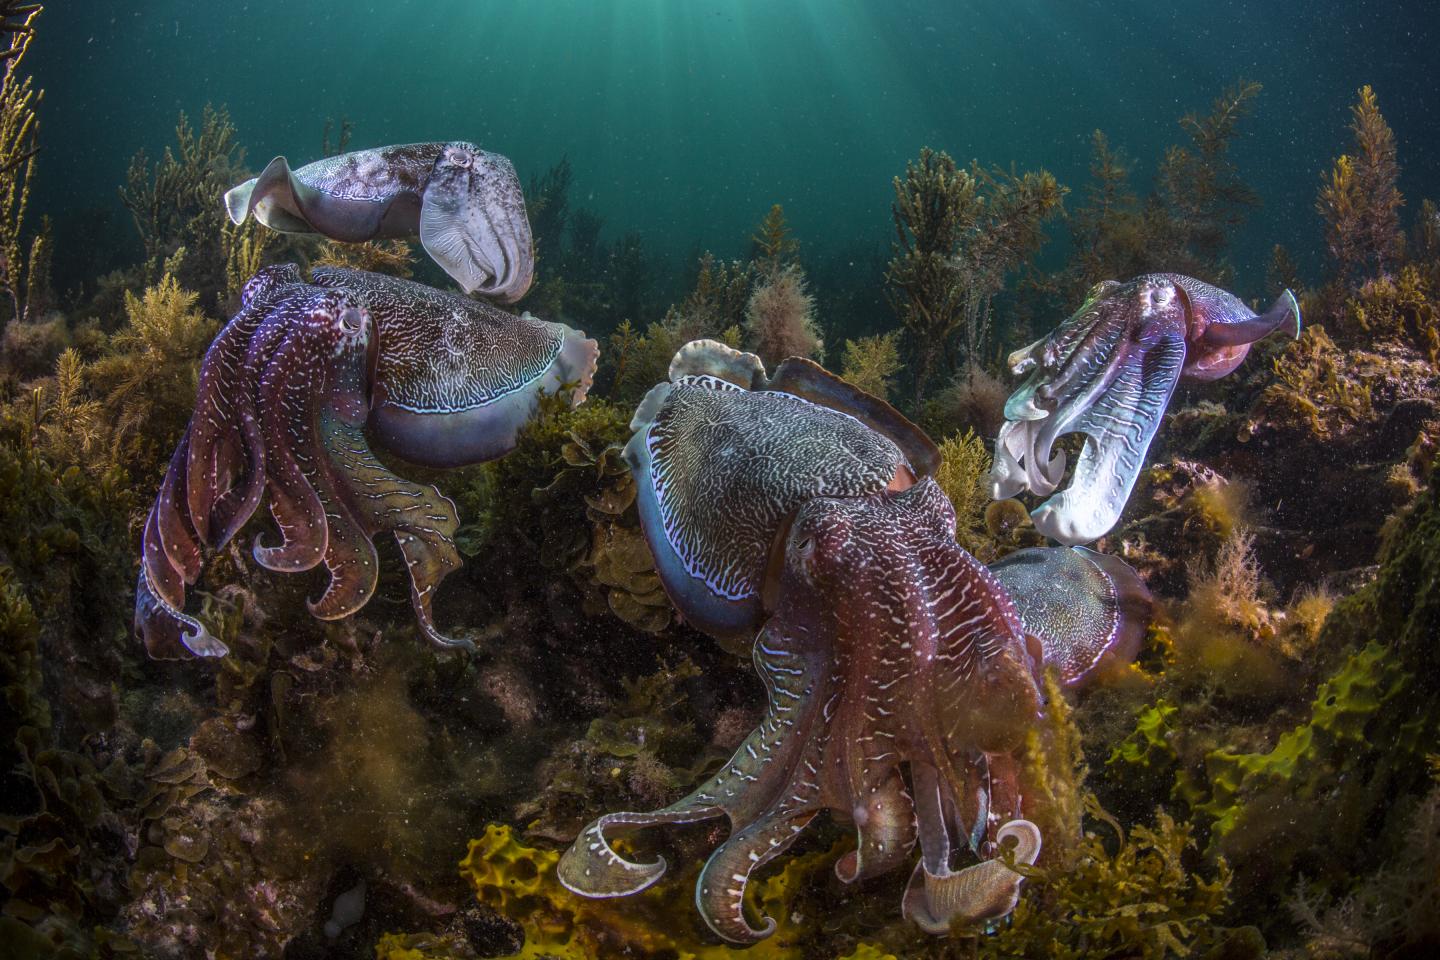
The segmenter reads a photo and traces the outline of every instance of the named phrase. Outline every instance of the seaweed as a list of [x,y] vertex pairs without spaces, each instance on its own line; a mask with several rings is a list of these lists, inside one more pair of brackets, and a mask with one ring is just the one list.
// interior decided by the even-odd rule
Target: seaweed
[[87,368],[85,376],[103,396],[112,460],[127,469],[137,480],[154,478],[183,433],[197,389],[199,363],[220,325],[195,308],[199,295],[182,288],[173,273],[166,273],[140,296],[126,292],[124,301],[127,324],[112,337],[108,353]]
[[1067,218],[1073,252],[1060,282],[1060,293],[1067,303],[1083,302],[1087,290],[1102,280],[1133,276],[1145,272],[1149,259],[1146,222],[1138,197],[1130,186],[1131,164],[1123,151],[1112,147],[1104,132],[1097,129],[1091,135],[1090,179],[1085,188],[1083,201]]
[[814,299],[807,290],[803,272],[796,264],[771,269],[759,267],[760,279],[747,302],[743,329],[746,347],[757,354],[767,366],[772,368],[788,357],[794,356],[817,359],[823,356],[824,344],[818,330],[814,310]]
[[782,205],[773,204],[751,237],[752,249],[751,260],[760,274],[765,277],[774,277],[787,267],[794,264],[798,255],[799,245],[787,223]]
[[357,244],[343,243],[327,240],[321,243],[317,256],[312,265],[318,267],[336,267],[377,272],[408,279],[412,276],[415,261],[413,249],[409,241],[402,239],[374,241]]
[[1260,205],[1257,194],[1243,181],[1228,153],[1242,119],[1249,114],[1262,85],[1241,79],[1223,91],[1206,114],[1188,113],[1179,120],[1191,143],[1169,147],[1157,171],[1155,197],[1150,211],[1149,254],[1167,270],[1188,274],[1223,285],[1233,272],[1224,261],[1230,232],[1245,221],[1250,210]]
[[1367,84],[1358,90],[1356,103],[1351,107],[1353,152],[1337,157],[1317,196],[1316,209],[1324,221],[1327,248],[1340,280],[1348,280],[1363,274],[1372,277],[1381,275],[1397,264],[1404,245],[1399,223],[1399,208],[1405,203],[1397,184],[1399,170],[1393,133],[1381,114],[1374,90]]
[[1090,175],[1082,203],[1068,219],[1073,250],[1062,272],[1038,284],[1056,295],[1066,310],[1081,300],[1094,283],[1158,271],[1180,272],[1223,285],[1233,271],[1225,260],[1231,234],[1260,202],[1228,155],[1243,119],[1248,115],[1262,86],[1241,79],[1225,89],[1213,102],[1208,113],[1187,112],[1178,122],[1189,142],[1169,146],[1158,167],[1152,189],[1142,198],[1129,186],[1133,164],[1100,130],[1092,133]]
[[668,378],[669,365],[676,351],[688,341],[703,338],[716,339],[739,348],[755,275],[754,267],[747,262],[721,260],[707,252],[699,260],[694,289],[681,302],[670,306],[662,320],[648,324],[642,334],[627,318],[607,341],[602,357],[609,357],[609,393],[617,404],[632,406],[655,384]]
[[1373,394],[1368,384],[1356,379],[1353,363],[1332,340],[1323,326],[1315,325],[1306,328],[1299,339],[1287,345],[1279,357],[1272,361],[1274,377],[1250,411],[1250,418],[1270,424],[1300,429],[1316,440],[1326,440],[1345,433],[1371,417],[1373,410]]
[[1367,280],[1347,302],[1345,327],[1357,340],[1361,338],[1370,343],[1399,343],[1410,347],[1426,358],[1430,365],[1440,372],[1440,307],[1435,302],[1430,286],[1421,270],[1413,264],[1406,264],[1395,274]]
[[[720,960],[735,955],[733,948],[709,942],[688,925],[675,920],[690,911],[693,882],[701,864],[697,861],[660,884],[622,901],[583,898],[563,888],[554,874],[559,852],[521,844],[508,825],[491,823],[481,837],[472,840],[459,872],[472,886],[480,903],[519,923],[525,933],[525,945],[514,956],[523,960],[551,957],[561,960],[597,960],[622,954],[642,960]],[[797,901],[808,895],[817,878],[827,872],[835,852],[823,850],[787,859],[784,868],[752,884],[754,904],[778,922],[776,934],[745,951],[758,960],[799,960],[808,954],[818,918],[813,911],[797,911]]]
[[1087,803],[1087,813],[1112,828],[1117,842],[1113,852],[1098,834],[1088,829],[1065,866],[1028,868],[1027,889],[1008,924],[978,943],[980,957],[1073,958],[1139,957],[1151,960],[1216,952],[1227,957],[1262,957],[1265,943],[1254,928],[1232,929],[1220,923],[1230,902],[1231,869],[1222,858],[1207,870],[1193,866],[1194,829],[1158,809],[1153,827],[1135,825],[1128,834],[1091,799]]
[[[1421,786],[1424,754],[1440,727],[1431,657],[1434,636],[1440,635],[1440,499],[1433,486],[1418,500],[1405,530],[1383,551],[1378,577],[1358,592],[1339,601],[1325,619],[1317,643],[1321,649],[1351,651],[1318,686],[1306,715],[1265,749],[1248,752],[1220,748],[1206,755],[1204,783],[1196,808],[1214,820],[1212,845],[1240,857],[1263,848],[1265,868],[1249,878],[1250,883],[1282,883],[1298,868],[1327,884],[1341,880],[1375,857],[1366,827],[1385,807]],[[1284,813],[1297,802],[1308,803],[1309,815],[1298,820]],[[1318,845],[1321,829],[1330,840]]]
[[130,212],[147,257],[145,281],[156,282],[167,273],[175,273],[191,290],[223,292],[230,286],[227,271],[235,251],[253,231],[226,231],[224,207],[215,200],[233,185],[243,180],[243,150],[239,145],[227,108],[205,105],[198,132],[182,110],[176,123],[176,149],[167,148],[153,167],[143,149],[133,156],[119,197]]
[[961,544],[973,553],[977,547],[977,532],[982,522],[982,515],[990,499],[989,486],[990,457],[983,440],[970,429],[961,434],[952,435],[940,443],[941,464],[935,475],[936,481],[951,502],[956,514],[956,537]]
[[0,320],[0,330],[9,323],[27,319],[36,303],[34,298],[37,276],[43,276],[45,259],[44,231],[34,239],[27,262],[22,246],[31,183],[39,150],[37,109],[43,99],[44,91],[35,89],[31,77],[22,72],[24,58],[35,35],[35,22],[43,8],[37,4],[8,6],[4,11],[5,42],[12,44],[4,53],[3,75],[0,79],[0,287],[8,294],[10,310]]
[[[1154,810],[1154,826],[1135,825],[1128,834],[1085,787],[1086,769],[1080,734],[1071,708],[1052,671],[1046,675],[1047,717],[1042,725],[1028,734],[1025,767],[1034,800],[1034,814],[1047,841],[1040,863],[1020,870],[1028,877],[1020,902],[1007,922],[973,942],[974,956],[1043,958],[1122,957],[1166,958],[1225,948],[1226,956],[1261,957],[1265,942],[1254,929],[1232,929],[1222,922],[1230,902],[1231,868],[1223,858],[1207,862],[1199,853],[1193,824],[1178,821],[1162,808]],[[1115,836],[1112,844],[1085,825],[1086,820],[1106,825]],[[951,934],[976,937],[976,932],[956,930]]]
[[1047,171],[1019,173],[974,164],[962,170],[948,154],[925,147],[917,160],[908,163],[904,177],[895,177],[892,211],[896,237],[886,279],[891,305],[910,334],[918,357],[913,401],[918,407],[942,357],[950,357],[956,332],[962,332],[967,360],[978,363],[986,361],[993,297],[1000,292],[1008,275],[1033,256],[1047,240],[1042,225],[1059,210],[1066,191]]
[[845,341],[841,367],[842,377],[858,388],[874,396],[889,400],[895,375],[902,369],[899,351],[899,330],[883,334]]

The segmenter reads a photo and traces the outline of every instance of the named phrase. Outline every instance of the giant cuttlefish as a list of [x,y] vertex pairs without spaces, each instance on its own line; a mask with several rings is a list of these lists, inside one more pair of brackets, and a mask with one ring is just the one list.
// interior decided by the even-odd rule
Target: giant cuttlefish
[[418,235],[425,250],[467,293],[477,292],[510,304],[526,293],[533,277],[534,256],[532,237],[519,181],[510,160],[465,141],[396,145],[335,155],[292,169],[284,157],[275,157],[258,176],[227,191],[224,200],[231,221],[240,225],[251,214],[273,230],[296,233],[318,233],[337,241],[354,242]]
[[[640,403],[625,456],[636,478],[641,521],[664,587],[684,617],[718,638],[753,637],[752,657],[769,699],[763,722],[719,771],[687,797],[659,811],[607,813],[584,829],[557,867],[561,883],[587,897],[635,894],[661,879],[667,863],[628,861],[610,843],[614,833],[727,816],[732,834],[711,856],[697,879],[696,906],[713,932],[734,943],[754,942],[774,931],[774,919],[748,917],[744,891],[752,873],[783,852],[822,810],[855,826],[858,846],[835,864],[839,879],[849,883],[906,865],[917,842],[921,853],[903,902],[904,913],[928,931],[945,933],[954,919],[977,922],[1006,915],[1016,903],[1021,877],[996,855],[1011,840],[1016,863],[1033,863],[1041,850],[1040,830],[1028,819],[1020,754],[1027,732],[1044,710],[1037,671],[1051,663],[1066,682],[1079,682],[1109,655],[1125,655],[1149,616],[1148,594],[1128,566],[1067,548],[1027,551],[993,573],[956,544],[954,510],[932,477],[940,457],[931,441],[892,408],[803,359],[786,359],[769,378],[759,360],[709,340],[682,347],[663,382]],[[961,866],[966,850],[982,862]]]
[[1301,311],[1287,289],[1266,313],[1257,315],[1232,294],[1192,278],[1174,274],[1147,274],[1124,284],[1107,280],[1092,288],[1084,304],[1049,335],[1009,356],[1012,373],[1030,375],[1007,401],[992,473],[992,496],[1005,500],[1025,490],[1044,497],[1056,490],[1063,478],[1067,461],[1063,451],[1053,452],[1054,442],[1067,433],[1086,435],[1070,486],[1041,504],[1031,515],[1038,531],[1063,544],[1093,542],[1113,527],[1125,505],[1175,387],[1180,380],[1211,381],[1229,374],[1242,362],[1252,344],[1275,330],[1293,329],[1298,337]]
[[597,343],[565,325],[507,313],[485,303],[397,278],[354,270],[317,268],[308,283],[290,264],[265,268],[246,283],[238,312],[216,337],[202,362],[196,406],[145,525],[134,624],[152,655],[224,656],[228,648],[184,610],[186,586],[197,581],[204,548],[219,550],[239,532],[266,495],[281,540],[273,545],[256,538],[252,556],[273,572],[301,572],[324,564],[330,583],[309,610],[320,619],[349,617],[367,602],[377,584],[376,534],[392,532],[410,570],[412,603],[422,635],[441,646],[470,646],[439,634],[430,616],[433,592],[460,560],[451,539],[458,525],[454,504],[433,487],[398,478],[374,456],[369,442],[417,464],[447,468],[497,458],[513,448],[518,431],[536,410],[539,394],[572,387],[572,402],[582,402],[594,376]]

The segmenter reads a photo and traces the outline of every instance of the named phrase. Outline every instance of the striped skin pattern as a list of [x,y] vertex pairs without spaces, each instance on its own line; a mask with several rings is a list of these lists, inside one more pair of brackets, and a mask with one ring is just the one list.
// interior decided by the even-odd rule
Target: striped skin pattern
[[1039,531],[1067,546],[1095,541],[1113,527],[1126,503],[1176,385],[1183,378],[1202,382],[1224,376],[1241,363],[1251,343],[1278,329],[1293,327],[1298,334],[1299,310],[1288,290],[1265,315],[1257,315],[1231,294],[1194,279],[1175,274],[1147,274],[1124,284],[1108,280],[1093,287],[1083,305],[1047,337],[1009,357],[1013,373],[1030,375],[1007,402],[992,475],[992,496],[1003,500],[1024,491],[1047,497],[1061,485],[1066,467],[1066,455],[1053,449],[1062,435],[1081,432],[1086,438],[1069,487],[1040,505],[1031,514]]
[[[326,590],[308,606],[314,616],[331,621],[353,615],[371,598],[379,575],[373,537],[388,531],[396,538],[410,575],[412,604],[421,634],[440,647],[471,647],[469,641],[446,638],[434,626],[430,605],[437,586],[461,562],[452,541],[458,522],[454,505],[432,486],[412,483],[393,474],[372,453],[366,431],[383,412],[372,399],[396,395],[434,404],[417,423],[461,421],[466,433],[488,430],[486,449],[500,456],[536,400],[520,393],[555,388],[560,377],[541,381],[536,371],[554,370],[563,354],[559,341],[586,343],[567,331],[437,293],[428,297],[412,283],[353,271],[320,271],[315,284],[304,282],[294,264],[263,269],[245,285],[240,309],[211,345],[202,364],[195,413],[174,455],[144,530],[134,626],[153,657],[224,656],[228,648],[185,610],[185,590],[201,573],[203,553],[224,548],[266,499],[280,539],[272,544],[259,535],[251,551],[258,564],[277,572],[302,572],[323,564],[330,575]],[[393,351],[434,351],[447,342],[459,354],[421,362]],[[490,416],[486,397],[504,415],[497,430]],[[577,377],[588,385],[595,356],[589,352],[590,369]]]
[[689,575],[700,580],[716,595],[733,600],[757,596],[772,535],[797,506],[816,496],[854,497],[883,491],[905,459],[895,443],[848,415],[783,392],[752,392],[711,376],[682,376],[673,386],[663,407],[642,436],[650,455],[652,485],[665,539]]
[[321,268],[314,270],[312,282],[319,287],[348,290],[362,298],[376,325],[379,342],[385,346],[376,359],[375,383],[384,393],[383,402],[417,413],[458,413],[491,403],[507,395],[533,386],[560,353],[565,327],[535,319],[527,313],[518,317],[479,301],[406,280],[352,269]]
[[993,857],[997,832],[1021,813],[1018,752],[1042,705],[1016,606],[991,574],[953,541],[954,513],[932,478],[903,492],[811,500],[800,507],[785,539],[776,606],[755,640],[752,657],[768,693],[765,719],[717,775],[678,803],[651,813],[622,812],[605,815],[586,828],[558,865],[560,880],[584,896],[624,896],[646,888],[665,872],[665,860],[640,864],[623,859],[608,842],[611,835],[644,827],[728,816],[732,835],[710,857],[697,882],[696,905],[711,930],[732,943],[753,943],[775,930],[773,918],[752,924],[743,904],[747,880],[756,869],[785,851],[812,818],[825,809],[857,830],[857,849],[838,861],[835,872],[845,883],[876,876],[907,863],[918,841],[922,854],[906,898],[906,912],[927,929],[946,928],[954,915],[976,920],[1012,908],[1021,877],[983,862],[957,871],[953,862],[964,849]]

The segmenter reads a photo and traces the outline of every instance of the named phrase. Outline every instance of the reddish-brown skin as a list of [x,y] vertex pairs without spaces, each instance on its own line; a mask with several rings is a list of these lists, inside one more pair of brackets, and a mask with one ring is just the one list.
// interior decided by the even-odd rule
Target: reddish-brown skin
[[1042,704],[1016,607],[988,570],[954,542],[954,512],[932,479],[926,479],[903,493],[811,501],[799,510],[785,541],[777,604],[755,641],[754,661],[770,696],[766,718],[715,778],[669,808],[647,814],[617,813],[600,818],[583,833],[559,864],[561,881],[589,896],[620,896],[645,888],[663,873],[665,864],[625,862],[608,843],[607,832],[728,816],[732,836],[713,854],[699,878],[695,902],[715,933],[733,942],[756,942],[775,928],[768,917],[758,928],[743,913],[745,881],[755,869],[784,851],[808,822],[823,809],[857,829],[857,849],[837,862],[836,872],[847,883],[907,864],[918,839],[925,874],[950,876],[956,855],[965,849],[993,855],[993,831],[1022,812],[1017,754]]

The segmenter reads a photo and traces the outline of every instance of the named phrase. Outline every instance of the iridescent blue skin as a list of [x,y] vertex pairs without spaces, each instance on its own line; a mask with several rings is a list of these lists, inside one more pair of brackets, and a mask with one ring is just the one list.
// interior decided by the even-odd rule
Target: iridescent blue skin
[[1111,280],[1096,285],[1078,311],[1046,337],[1010,356],[1012,372],[1030,376],[1007,402],[992,473],[992,495],[1003,500],[1025,491],[1044,497],[1056,491],[1065,475],[1065,453],[1051,453],[1058,438],[1071,432],[1087,435],[1069,487],[1044,502],[1031,513],[1038,531],[1065,545],[1093,542],[1114,526],[1131,492],[1174,389],[1182,379],[1201,382],[1222,378],[1239,366],[1253,343],[1278,329],[1299,333],[1300,313],[1295,297],[1287,290],[1265,314],[1257,315],[1234,296],[1211,285],[1177,274],[1147,274],[1122,285]]
[[[1042,843],[1037,827],[1025,818],[1020,749],[1043,708],[1037,671],[1051,662],[1074,684],[1135,633],[1136,604],[1120,602],[1139,581],[1122,563],[1115,570],[1073,551],[1042,551],[1007,571],[991,572],[956,544],[954,510],[931,476],[939,459],[927,438],[887,406],[811,365],[788,360],[771,380],[753,356],[701,341],[681,350],[666,382],[652,391],[637,411],[627,457],[635,472],[642,525],[667,591],[684,618],[725,642],[744,637],[769,699],[763,722],[719,771],[685,798],[659,811],[607,813],[586,828],[558,865],[559,880],[577,894],[594,897],[629,896],[659,881],[667,863],[629,861],[609,842],[614,833],[726,817],[732,832],[702,869],[694,894],[700,915],[716,934],[733,943],[753,943],[774,931],[774,920],[748,916],[743,896],[749,875],[785,850],[820,811],[855,827],[858,845],[835,865],[838,878],[848,883],[898,869],[921,850],[902,904],[904,914],[928,932],[947,933],[953,920],[979,923],[1006,915],[1015,905],[1022,876],[994,858],[999,840],[1015,837],[1018,863],[1033,863]],[[1036,596],[1056,589],[1058,604]]]
[[643,529],[653,548],[660,580],[678,610],[693,626],[725,642],[748,645],[762,615],[761,590],[767,554],[784,521],[804,502],[818,496],[854,496],[902,489],[935,470],[939,453],[925,435],[886,404],[850,386],[809,361],[795,358],[783,362],[769,378],[756,358],[711,341],[695,341],[677,353],[668,381],[653,388],[637,409],[624,456],[637,481],[637,503]]
[[257,563],[276,572],[303,572],[324,563],[330,584],[309,609],[318,619],[335,620],[352,615],[368,601],[378,581],[374,536],[392,532],[410,570],[412,603],[421,634],[440,647],[470,647],[469,641],[448,638],[435,629],[430,604],[441,580],[461,562],[451,539],[458,525],[454,505],[433,487],[407,482],[382,465],[371,451],[371,440],[408,461],[440,467],[479,462],[508,453],[542,394],[572,387],[571,401],[582,402],[595,371],[596,342],[565,326],[506,313],[486,304],[403,280],[359,271],[317,269],[308,284],[293,264],[262,269],[245,287],[239,311],[214,340],[202,364],[195,414],[178,446],[145,527],[134,624],[152,656],[223,656],[228,648],[185,610],[185,589],[199,577],[204,552],[223,549],[267,498],[281,541],[269,546],[258,536],[252,551]]

